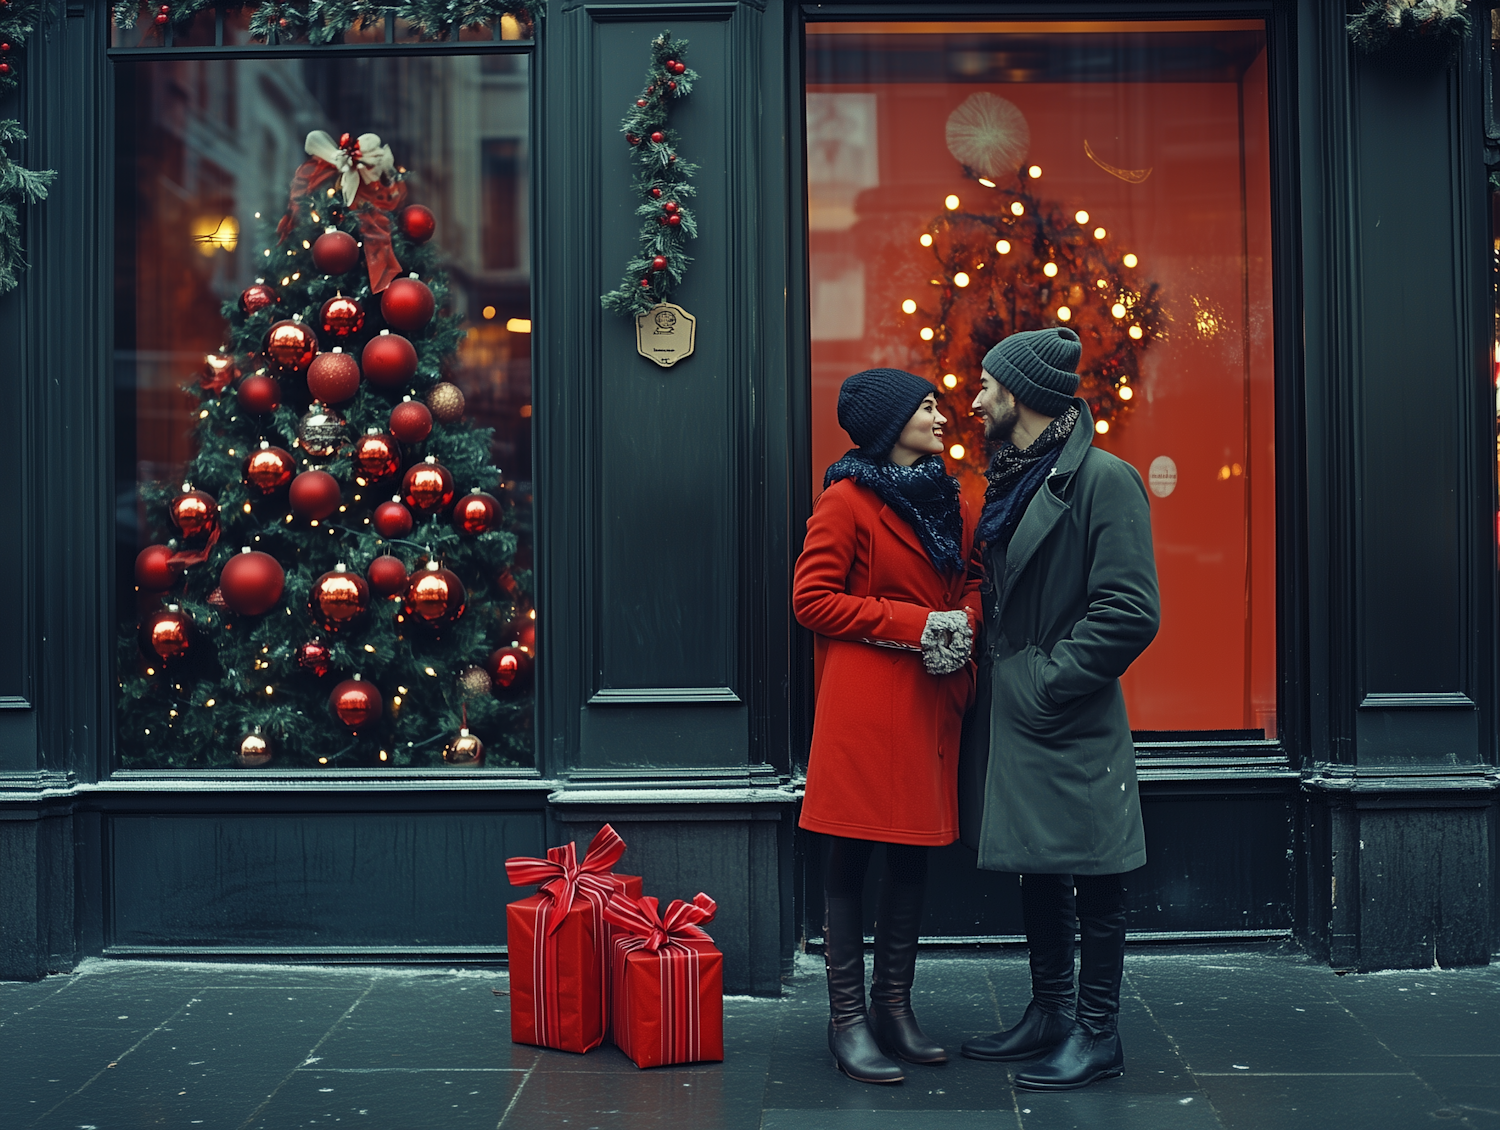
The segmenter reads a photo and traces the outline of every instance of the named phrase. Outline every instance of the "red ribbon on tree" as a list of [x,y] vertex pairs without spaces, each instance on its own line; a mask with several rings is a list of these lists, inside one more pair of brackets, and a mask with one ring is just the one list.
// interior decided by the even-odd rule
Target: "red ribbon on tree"
[[378,135],[367,133],[355,138],[345,132],[336,144],[327,132],[319,130],[309,133],[304,146],[311,157],[298,168],[292,179],[287,209],[277,226],[279,242],[284,243],[295,225],[303,202],[313,193],[334,179],[346,206],[357,213],[372,293],[381,294],[403,271],[392,249],[390,215],[402,206],[406,196],[405,182],[392,179],[396,168],[388,146],[383,145]]

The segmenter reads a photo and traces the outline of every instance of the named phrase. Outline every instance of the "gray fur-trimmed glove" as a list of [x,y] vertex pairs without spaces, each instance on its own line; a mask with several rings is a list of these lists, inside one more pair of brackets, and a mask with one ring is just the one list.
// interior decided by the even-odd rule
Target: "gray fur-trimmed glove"
[[931,611],[921,636],[921,647],[924,666],[928,673],[935,675],[946,675],[960,670],[970,657],[973,641],[973,633],[967,613],[963,610]]

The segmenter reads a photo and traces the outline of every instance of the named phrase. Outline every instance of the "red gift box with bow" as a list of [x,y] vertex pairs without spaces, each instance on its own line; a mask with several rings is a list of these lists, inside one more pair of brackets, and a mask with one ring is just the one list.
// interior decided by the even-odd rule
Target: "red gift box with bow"
[[639,897],[641,877],[611,873],[627,846],[607,823],[596,835],[580,863],[573,842],[548,850],[547,858],[516,857],[506,861],[507,875],[513,886],[541,885],[537,894],[507,905],[507,939],[511,992],[511,1040],[582,1054],[599,1045],[609,1030],[609,983],[610,941],[621,932],[604,919],[604,910],[611,897]]
[[659,918],[657,898],[612,897],[604,912],[606,919],[622,929],[612,944],[613,1040],[639,1068],[705,1061],[723,1061],[723,1020],[722,955],[699,924],[712,920],[717,909],[714,900],[700,892],[690,904],[676,899]]

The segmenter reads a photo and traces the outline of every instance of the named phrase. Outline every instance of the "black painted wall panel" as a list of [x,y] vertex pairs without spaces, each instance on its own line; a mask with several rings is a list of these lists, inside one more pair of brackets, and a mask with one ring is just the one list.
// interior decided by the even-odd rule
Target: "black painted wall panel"
[[749,759],[747,707],[735,704],[686,705],[668,704],[633,706],[618,705],[585,707],[580,727],[581,742],[588,755],[589,768],[683,768],[745,765]]

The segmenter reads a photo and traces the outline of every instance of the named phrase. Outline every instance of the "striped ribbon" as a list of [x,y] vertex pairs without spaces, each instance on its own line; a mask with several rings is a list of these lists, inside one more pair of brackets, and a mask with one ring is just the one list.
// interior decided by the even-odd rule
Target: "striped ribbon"
[[[658,916],[658,899],[649,896],[638,899],[616,894],[604,909],[604,919],[622,928],[627,934],[614,943],[622,961],[630,952],[645,951],[659,955],[661,974],[661,1063],[690,1063],[702,1058],[699,986],[701,953],[697,947],[681,944],[686,940],[712,942],[699,923],[712,921],[716,912],[716,902],[701,891],[690,904],[674,899],[664,916]],[[621,1012],[616,1018],[615,1032],[632,1031],[630,993],[622,993]]]

